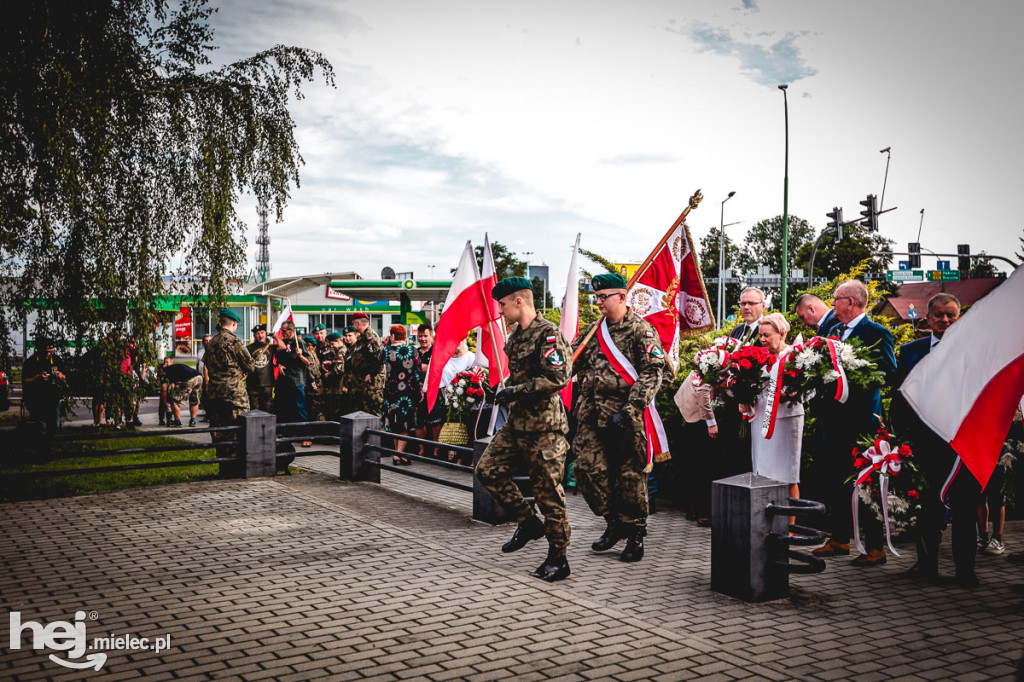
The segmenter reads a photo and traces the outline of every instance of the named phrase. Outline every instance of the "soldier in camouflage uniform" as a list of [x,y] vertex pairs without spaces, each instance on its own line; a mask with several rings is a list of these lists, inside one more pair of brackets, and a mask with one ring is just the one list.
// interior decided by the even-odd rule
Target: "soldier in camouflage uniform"
[[[578,483],[592,511],[606,519],[607,527],[602,537],[592,544],[593,551],[604,551],[612,548],[620,539],[627,539],[627,546],[619,557],[624,561],[638,561],[643,557],[648,509],[648,444],[643,418],[645,409],[654,398],[660,386],[667,362],[656,330],[625,304],[626,282],[620,274],[603,274],[593,278],[592,285],[612,342],[635,369],[638,377],[631,387],[615,370],[597,338],[591,338],[573,366],[573,371],[586,373],[579,389],[578,428],[573,442]],[[579,346],[595,326],[601,324],[599,319],[580,335],[574,346]]]
[[354,413],[351,388],[354,381],[350,363],[351,351],[355,344],[358,336],[354,326],[348,325],[343,330],[341,348],[339,352],[346,364],[340,378],[341,388],[339,415]]
[[309,412],[311,420],[322,421],[326,419],[326,401],[323,387],[322,354],[329,348],[326,339],[327,333],[325,325],[317,324],[312,328],[313,349],[310,355],[317,366],[316,371],[320,376],[316,381],[316,388],[308,394],[311,396]]
[[254,361],[254,369],[247,379],[248,396],[251,409],[256,409],[266,412],[272,412],[272,401],[274,381],[273,356],[272,342],[267,338],[266,324],[253,327],[254,342],[248,345],[247,349]]
[[317,351],[320,360],[323,385],[321,391],[324,415],[327,420],[337,421],[341,415],[342,382],[345,372],[345,360],[342,350],[343,343],[341,334],[336,333],[326,335],[326,343],[323,351]]
[[378,416],[382,416],[383,399],[386,371],[382,354],[383,346],[381,338],[369,325],[369,317],[364,313],[354,313],[353,324],[357,333],[357,338],[346,361],[346,372],[350,375],[347,387],[352,410],[361,411]]
[[[547,536],[549,549],[546,559],[531,575],[553,582],[571,574],[566,557],[570,534],[562,482],[567,451],[568,418],[559,393],[569,382],[571,375],[570,348],[554,323],[538,315],[534,307],[531,281],[521,277],[503,279],[492,289],[492,297],[497,299],[505,319],[518,325],[506,344],[505,351],[509,359],[510,385],[495,396],[495,405],[510,404],[508,420],[494,437],[477,464],[476,475],[479,481],[519,524],[511,540],[502,547],[503,552],[517,551],[531,540]],[[528,470],[535,499],[545,517],[542,524],[512,478],[523,468]]]
[[[239,415],[249,410],[249,401],[244,379],[254,368],[253,359],[242,342],[234,333],[240,321],[239,315],[229,309],[221,309],[219,319],[218,332],[209,342],[204,358],[205,367],[209,378],[207,386],[207,413],[211,427],[236,425]],[[212,439],[215,443],[226,440],[235,440],[235,434],[213,432]],[[232,446],[218,451],[218,456],[232,456],[236,452]]]
[[322,373],[317,351],[317,342],[313,336],[304,336],[301,340],[305,345],[305,350],[310,362],[306,368],[307,375],[306,386],[307,411],[310,421],[323,421],[322,382]]

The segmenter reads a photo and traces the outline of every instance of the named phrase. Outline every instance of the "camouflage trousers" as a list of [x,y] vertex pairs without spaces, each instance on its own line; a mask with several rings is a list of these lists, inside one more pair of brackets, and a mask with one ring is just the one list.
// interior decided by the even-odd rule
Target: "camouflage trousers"
[[477,478],[490,495],[510,513],[519,524],[534,516],[533,509],[513,480],[513,476],[525,472],[529,475],[535,500],[544,518],[545,534],[552,549],[564,555],[570,539],[570,529],[562,484],[568,444],[563,434],[551,432],[524,432],[503,428],[498,431],[478,462],[475,473]]
[[352,412],[360,411],[380,417],[383,413],[383,393],[360,391],[353,391],[351,388],[348,395]]
[[248,389],[248,393],[250,408],[254,410],[260,410],[265,412],[272,413],[272,408],[273,386],[253,388]]
[[645,528],[648,514],[648,497],[646,465],[647,453],[646,437],[641,428],[626,433],[614,427],[600,428],[590,423],[580,422],[572,447],[576,455],[576,475],[578,484],[593,513],[624,524]]
[[[207,415],[211,427],[222,426],[233,426],[238,424],[240,415],[249,410],[220,399],[208,398],[207,403]],[[210,434],[214,445],[226,441],[237,441],[240,437],[239,432],[233,431],[231,432],[214,432]],[[237,447],[233,444],[217,447],[217,457],[232,457],[237,456]]]

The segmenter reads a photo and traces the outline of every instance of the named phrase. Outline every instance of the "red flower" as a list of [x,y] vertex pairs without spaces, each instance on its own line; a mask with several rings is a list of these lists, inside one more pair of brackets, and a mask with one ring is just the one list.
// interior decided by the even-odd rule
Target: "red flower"
[[741,359],[738,363],[741,369],[747,370],[751,369],[753,365],[750,360],[746,359]]
[[912,454],[911,448],[905,444],[898,447],[897,453],[901,456],[906,457]]
[[891,440],[891,436],[884,428],[880,428],[877,432],[879,438],[883,440],[887,441]]
[[909,490],[907,493],[908,498],[912,500],[917,501],[921,498],[917,490]]
[[859,453],[859,449],[857,447],[853,447],[851,455],[855,458],[858,457]]

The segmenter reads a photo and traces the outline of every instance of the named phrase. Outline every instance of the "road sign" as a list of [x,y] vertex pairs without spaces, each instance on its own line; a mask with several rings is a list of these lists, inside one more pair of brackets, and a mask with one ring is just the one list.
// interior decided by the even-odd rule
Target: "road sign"
[[910,319],[913,320],[918,318],[918,311],[912,307],[908,310],[907,316],[909,320]]
[[928,272],[927,281],[959,281],[961,278],[961,274],[959,270],[932,270]]
[[937,260],[936,269],[941,270],[950,270],[950,260]]
[[898,262],[899,267],[898,269],[902,271],[910,270],[910,264],[909,260],[902,260]]
[[924,281],[924,272],[921,270],[888,270],[886,273],[886,281],[891,282],[911,282]]

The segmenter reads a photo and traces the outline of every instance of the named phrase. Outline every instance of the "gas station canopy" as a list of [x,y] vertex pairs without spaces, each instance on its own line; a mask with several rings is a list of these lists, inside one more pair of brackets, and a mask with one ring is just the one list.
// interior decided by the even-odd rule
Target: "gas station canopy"
[[351,280],[334,280],[329,283],[330,289],[358,300],[370,300],[379,301],[388,300],[429,302],[430,301],[443,302],[451,285],[451,280],[418,280],[414,279],[394,280],[372,280],[355,279]]

